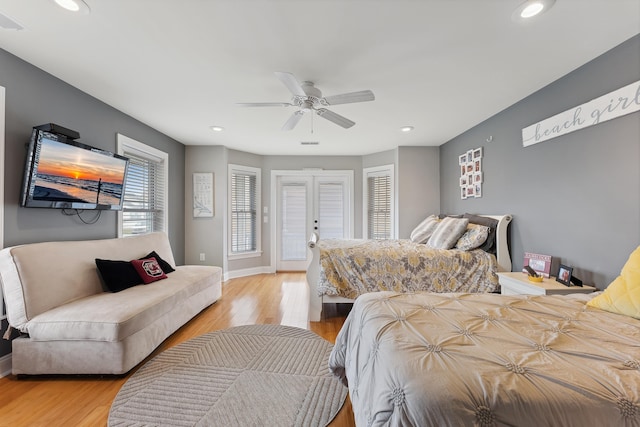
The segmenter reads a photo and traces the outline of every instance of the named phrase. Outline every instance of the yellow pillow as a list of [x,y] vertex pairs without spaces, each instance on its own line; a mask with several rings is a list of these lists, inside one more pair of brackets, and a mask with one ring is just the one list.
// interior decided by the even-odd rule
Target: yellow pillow
[[590,300],[586,305],[611,312],[625,315],[640,319],[640,246],[631,255],[623,267],[621,273],[605,290],[602,294]]

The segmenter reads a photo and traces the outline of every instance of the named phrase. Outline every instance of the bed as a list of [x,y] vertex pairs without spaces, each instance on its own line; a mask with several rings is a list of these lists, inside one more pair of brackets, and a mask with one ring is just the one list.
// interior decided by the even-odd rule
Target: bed
[[360,426],[606,426],[640,426],[640,320],[585,305],[592,296],[583,294],[530,296],[507,296],[492,294],[448,294],[379,292],[363,295],[357,299],[337,338],[329,363],[331,371],[348,385],[356,423]]
[[473,250],[437,249],[407,239],[397,240],[330,239],[322,240],[316,232],[312,233],[308,246],[312,254],[312,259],[307,271],[307,281],[310,287],[309,310],[309,321],[320,321],[324,303],[351,303],[360,295],[371,292],[386,290],[405,292],[423,291],[438,292],[499,292],[498,271],[511,271],[511,259],[508,246],[508,226],[512,219],[512,215],[475,215],[465,214],[466,218],[480,224],[490,225],[490,244]]

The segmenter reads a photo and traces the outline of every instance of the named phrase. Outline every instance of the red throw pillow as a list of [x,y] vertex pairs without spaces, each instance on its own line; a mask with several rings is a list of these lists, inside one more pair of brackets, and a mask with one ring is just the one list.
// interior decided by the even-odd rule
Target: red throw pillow
[[163,271],[158,262],[154,257],[138,260],[132,260],[131,263],[139,275],[145,285],[153,282],[159,280],[167,278],[167,275]]

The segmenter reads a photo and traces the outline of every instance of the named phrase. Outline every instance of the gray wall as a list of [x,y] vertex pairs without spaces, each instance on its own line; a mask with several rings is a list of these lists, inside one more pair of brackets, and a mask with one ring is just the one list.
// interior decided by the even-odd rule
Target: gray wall
[[[110,151],[116,151],[116,133],[121,133],[169,154],[169,199],[180,201],[169,205],[169,236],[177,264],[184,262],[184,208],[183,204],[184,180],[184,146],[172,139],[35,67],[0,49],[0,86],[6,87],[6,103],[5,162],[3,170],[5,180],[4,227],[4,246],[44,241],[112,238],[117,236],[117,217],[115,212],[102,212],[97,224],[85,225],[75,217],[65,216],[58,209],[19,208],[19,197],[27,144],[33,126],[51,122],[78,131],[81,136],[79,141]],[[10,347],[8,342],[0,340],[0,356],[8,353]],[[7,322],[3,321],[1,331],[5,330]]]
[[[227,271],[226,260],[223,250],[224,246],[224,225],[226,221],[227,195],[227,177],[228,149],[222,146],[187,146],[185,152],[185,229],[186,246],[185,251],[185,264],[217,265]],[[214,216],[210,218],[193,218],[192,187],[192,175],[196,172],[214,172]],[[199,254],[205,253],[205,261],[200,261]]]
[[[640,243],[640,111],[528,147],[522,148],[521,129],[615,90],[640,79],[640,36],[636,36],[440,147],[441,206],[443,212],[514,214],[511,230],[511,247],[514,270],[522,269],[524,251],[551,255],[566,265],[574,266],[576,276],[600,288],[606,287],[617,275],[630,254]],[[458,183],[458,156],[467,150],[484,146],[483,169],[484,173],[483,198],[460,200]]]
[[397,148],[397,156],[396,173],[398,193],[397,197],[399,209],[397,209],[398,219],[398,237],[402,239],[408,239],[413,229],[430,214],[440,214],[440,190],[439,147],[404,147]]

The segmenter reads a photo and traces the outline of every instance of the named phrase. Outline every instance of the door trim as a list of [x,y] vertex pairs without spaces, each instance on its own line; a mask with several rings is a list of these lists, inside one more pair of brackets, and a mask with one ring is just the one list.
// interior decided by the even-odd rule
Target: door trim
[[275,271],[276,267],[277,245],[277,223],[278,219],[277,214],[277,181],[278,176],[297,177],[304,176],[317,177],[346,176],[348,180],[347,184],[349,193],[348,196],[349,223],[348,238],[354,238],[355,199],[354,188],[354,170],[317,170],[272,170],[270,181],[270,208],[271,214],[269,219],[270,225],[270,268]]

